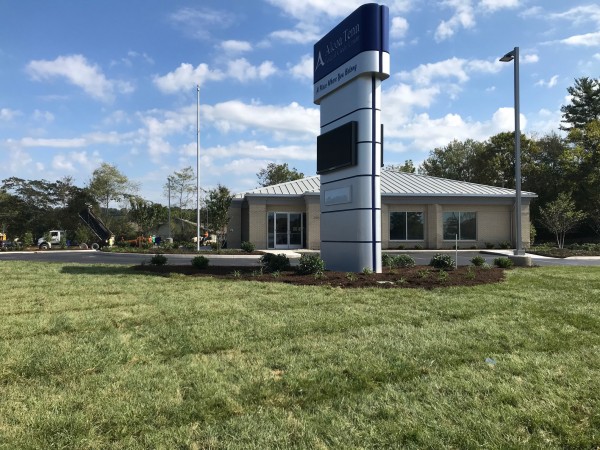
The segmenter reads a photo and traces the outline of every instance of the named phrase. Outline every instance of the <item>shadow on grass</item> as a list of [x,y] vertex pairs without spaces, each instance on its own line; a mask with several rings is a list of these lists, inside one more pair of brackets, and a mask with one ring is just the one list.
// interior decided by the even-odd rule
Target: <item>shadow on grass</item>
[[116,266],[94,265],[76,265],[72,266],[64,266],[61,270],[62,273],[74,275],[102,275],[106,276],[125,275],[132,275],[161,276],[161,274],[148,271],[134,269],[135,266]]

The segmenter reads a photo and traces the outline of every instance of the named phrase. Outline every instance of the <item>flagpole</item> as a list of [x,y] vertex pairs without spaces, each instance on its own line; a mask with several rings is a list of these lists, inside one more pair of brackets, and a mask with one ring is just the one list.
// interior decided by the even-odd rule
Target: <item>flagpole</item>
[[197,194],[196,198],[197,220],[197,251],[201,250],[200,249],[200,180],[200,161],[199,157],[200,139],[200,114],[199,110],[200,106],[200,91],[198,83],[197,86],[197,133],[196,146],[197,166],[196,189]]

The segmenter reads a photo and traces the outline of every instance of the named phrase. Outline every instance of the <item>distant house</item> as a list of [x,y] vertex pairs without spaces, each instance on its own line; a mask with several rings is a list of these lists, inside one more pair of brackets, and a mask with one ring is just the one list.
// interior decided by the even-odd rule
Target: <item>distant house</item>
[[[381,199],[382,249],[409,248],[439,249],[452,248],[457,238],[459,248],[483,247],[489,243],[498,244],[506,242],[515,247],[514,213],[515,199],[515,190],[402,172],[381,170]],[[313,176],[304,179],[256,189],[235,195],[230,210],[230,221],[227,239],[229,248],[239,247],[241,241],[249,241],[263,249],[320,249],[320,176]],[[524,247],[529,246],[530,226],[529,204],[536,194],[522,191],[522,234]]]

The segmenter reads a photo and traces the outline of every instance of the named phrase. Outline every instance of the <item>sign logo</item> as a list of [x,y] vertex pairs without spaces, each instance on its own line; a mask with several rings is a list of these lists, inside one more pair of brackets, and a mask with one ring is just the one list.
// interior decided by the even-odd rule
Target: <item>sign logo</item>
[[322,56],[321,52],[319,50],[318,54],[316,64],[314,71],[316,72],[321,66],[325,66],[325,63]]
[[389,12],[386,6],[370,3],[361,6],[335,27],[314,45],[314,70],[313,83],[316,83],[342,65],[362,52],[373,51],[389,53]]

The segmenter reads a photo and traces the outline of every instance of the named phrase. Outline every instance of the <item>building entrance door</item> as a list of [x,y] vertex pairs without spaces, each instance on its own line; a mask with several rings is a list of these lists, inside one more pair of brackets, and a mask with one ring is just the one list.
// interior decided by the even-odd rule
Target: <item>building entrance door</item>
[[268,247],[278,249],[295,249],[303,247],[303,217],[302,213],[271,212],[268,215]]

